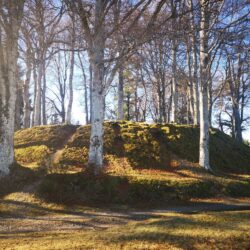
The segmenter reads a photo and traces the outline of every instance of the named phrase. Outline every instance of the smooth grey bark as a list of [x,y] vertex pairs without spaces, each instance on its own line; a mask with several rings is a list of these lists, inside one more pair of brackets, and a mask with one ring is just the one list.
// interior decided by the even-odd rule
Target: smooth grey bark
[[72,114],[72,109],[74,97],[73,84],[74,69],[75,61],[75,54],[74,50],[75,44],[75,21],[73,16],[71,17],[72,21],[72,35],[71,48],[70,65],[69,83],[69,98],[66,115],[66,122],[67,124],[71,124]]
[[118,120],[123,120],[124,118],[124,112],[123,108],[124,100],[124,83],[123,68],[124,67],[120,66],[119,71],[118,88]]
[[229,69],[229,75],[228,80],[231,98],[232,104],[232,109],[233,131],[234,129],[233,134],[235,138],[238,142],[242,142],[243,141],[242,134],[242,122],[243,116],[241,116],[240,107],[240,101],[242,97],[244,94],[242,95],[240,92],[241,79],[242,75],[242,68],[243,62],[241,59],[241,55],[242,54],[238,53],[237,65],[237,69],[235,73],[234,71],[235,71],[230,58],[228,59]]
[[85,118],[86,124],[89,124],[90,122],[89,118],[89,114],[88,99],[88,92],[87,81],[85,73],[84,76],[84,100],[85,114]]
[[173,40],[172,49],[172,61],[173,59],[172,66],[172,98],[171,118],[171,122],[177,123],[177,119],[178,101],[178,90],[177,83],[176,74],[177,52],[177,46],[175,40]]
[[42,76],[43,81],[42,84],[43,82],[42,93],[42,123],[43,125],[47,125],[47,121],[46,108],[46,93],[47,89],[46,74],[46,61],[44,61],[43,64],[43,74],[42,72],[43,78]]
[[66,118],[66,122],[67,124],[71,124],[72,114],[72,108],[74,96],[73,89],[73,83],[74,67],[74,61],[75,61],[74,57],[74,52],[72,49],[71,56],[70,68],[69,83],[69,99],[67,109]]
[[10,170],[10,166],[14,163],[14,135],[15,113],[16,96],[17,86],[17,78],[18,70],[17,66],[18,48],[18,43],[17,45],[19,27],[22,17],[24,1],[17,1],[10,0],[7,5],[6,1],[0,5],[0,20],[1,18],[0,26],[0,177],[8,174]]
[[193,90],[194,92],[193,81],[192,71],[191,58],[191,53],[190,42],[188,39],[187,44],[187,57],[188,75],[188,87],[187,85],[188,93],[187,103],[188,111],[188,123],[190,123],[189,118],[189,114],[190,112],[193,120],[193,122],[194,122],[196,114],[195,115],[194,104],[194,95]]
[[239,107],[238,103],[234,103],[233,106],[233,121],[234,119],[235,138],[236,140],[242,143],[243,142],[242,133],[241,121]]
[[104,49],[105,45],[104,30],[104,20],[102,20],[102,16],[104,12],[104,2],[101,0],[96,0],[95,5],[95,21],[94,25],[95,35],[93,41],[93,50],[89,51],[90,61],[92,67],[93,73],[93,79],[91,93],[92,91],[92,102],[91,131],[89,151],[89,157],[88,162],[89,168],[94,174],[98,174],[103,166],[103,132],[104,110],[104,88],[103,84],[104,76]]
[[37,69],[36,65],[37,64],[33,65],[33,73],[34,89],[33,105],[32,119],[32,123],[31,126],[33,127],[35,123],[35,107],[37,91]]
[[[124,33],[130,33],[137,22],[141,19],[143,12],[150,7],[153,11],[151,17],[142,33],[142,39],[139,43],[135,43],[131,48],[130,44],[124,43],[125,47],[122,54],[119,58],[114,54],[114,55],[108,58],[115,61],[117,67],[119,61],[127,55],[132,53],[137,46],[149,38],[149,30],[155,23],[157,17],[166,2],[161,0],[158,4],[151,5],[152,1],[140,1],[132,6],[130,1],[125,2],[123,16],[119,25],[113,25],[112,22],[106,22],[111,13],[110,13],[117,1],[94,0],[91,5],[93,8],[89,9],[84,0],[79,0],[73,1],[65,0],[70,9],[78,13],[80,17],[81,22],[84,32],[84,36],[91,66],[93,71],[93,80],[91,88],[92,105],[91,120],[91,133],[89,153],[89,166],[94,173],[98,173],[102,167],[103,149],[103,131],[104,109],[104,104],[105,90],[112,81],[103,82],[105,74],[104,70],[104,50],[106,46],[105,42],[111,38],[114,33],[120,30],[120,26],[125,28]],[[112,74],[111,81],[116,69],[116,66]],[[91,16],[92,9],[94,12],[94,16]],[[105,63],[108,63],[106,59]]]
[[128,91],[127,90],[126,97],[126,105],[127,113],[126,120],[129,121],[130,121],[131,117],[130,113],[131,99],[131,93]]
[[209,67],[208,41],[209,17],[209,5],[208,1],[204,0],[200,0],[201,13],[200,28],[200,80],[201,84],[200,99],[200,135],[199,158],[199,162],[200,166],[204,167],[206,170],[211,171],[209,159],[209,123],[208,100],[208,83],[209,77],[208,73]]
[[198,69],[197,49],[196,44],[196,32],[194,22],[193,2],[193,0],[189,0],[190,12],[190,19],[191,37],[190,35],[191,41],[190,39],[192,50],[191,49],[192,54],[192,58],[193,78],[193,94],[194,110],[193,121],[194,125],[198,125],[200,121],[199,106],[199,88]]
[[30,124],[31,115],[30,96],[29,92],[30,86],[30,82],[32,71],[32,66],[30,53],[29,50],[28,48],[25,62],[26,64],[26,70],[25,79],[23,87],[23,93],[24,109],[24,113],[23,124],[24,128],[29,128],[31,123]]
[[[89,124],[90,122],[89,115],[89,111],[88,98],[91,99],[88,93],[87,78],[85,71],[84,65],[82,59],[81,61],[81,56],[79,52],[78,54],[78,58],[80,63],[80,67],[82,71],[83,79],[84,96],[84,106],[85,120],[86,124]],[[92,78],[91,73],[89,68],[90,79]]]
[[22,117],[23,101],[23,84],[21,80],[17,78],[17,91],[16,89],[17,95],[16,99],[15,112],[15,131],[21,129],[22,125]]
[[138,82],[136,79],[135,89],[134,96],[134,100],[135,106],[134,104],[135,108],[134,110],[135,114],[135,121],[138,122],[139,120],[139,114],[138,99]]
[[[178,91],[176,75],[177,63],[177,47],[178,47],[176,39],[175,34],[173,34],[172,43],[172,89],[171,87],[172,92],[171,113],[171,122],[172,122],[176,123],[177,121],[178,100]],[[177,8],[176,3],[174,0],[171,0],[171,13],[173,17],[177,17],[176,16],[177,12]],[[171,26],[172,24],[172,32],[174,33],[176,23],[174,18],[172,20]]]
[[41,125],[41,114],[42,94],[42,85],[43,67],[43,62],[39,61],[38,64],[37,68],[38,68],[37,76],[36,89],[36,94],[34,106],[34,126],[38,126]]
[[90,106],[89,111],[90,109],[89,123],[91,123],[92,119],[93,107],[92,103],[93,103],[92,93],[93,77],[93,72],[91,64],[89,67],[89,76],[90,74],[89,83],[89,94]]

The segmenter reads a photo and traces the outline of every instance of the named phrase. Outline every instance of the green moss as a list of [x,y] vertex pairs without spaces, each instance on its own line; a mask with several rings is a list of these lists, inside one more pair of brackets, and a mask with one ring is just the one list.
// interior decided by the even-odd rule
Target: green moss
[[68,147],[66,148],[65,148],[59,161],[59,164],[64,165],[71,165],[78,166],[76,165],[84,166],[87,164],[88,156],[88,149],[85,147],[80,148],[78,147]]
[[42,126],[34,127],[27,129],[22,129],[16,132],[15,135],[15,147],[17,148],[21,148],[31,146],[45,145],[49,147],[51,149],[55,149],[59,148],[64,144],[65,140],[67,141],[70,136],[74,133],[77,127],[72,125],[51,125],[49,126]]
[[[119,158],[125,157],[133,168],[156,168],[167,169],[171,166],[171,162],[176,161],[176,158],[183,159],[191,162],[198,163],[199,153],[199,130],[198,126],[170,124],[150,124],[121,121],[122,122],[104,122],[104,154],[113,156]],[[28,146],[33,146],[46,145],[52,152],[61,147],[73,133],[73,135],[67,143],[60,164],[69,164],[82,165],[86,164],[87,150],[89,147],[90,129],[90,125],[78,127],[77,126],[44,126],[18,131],[15,137],[15,142],[16,148],[24,148]],[[244,144],[239,144],[230,137],[217,130],[212,129],[210,139],[210,157],[211,165],[214,169],[229,172],[250,173],[250,147]]]
[[250,183],[248,182],[235,181],[219,183],[215,180],[202,180],[176,181],[156,179],[152,179],[147,176],[146,177],[126,176],[102,175],[97,177],[91,176],[86,173],[78,174],[56,174],[50,175],[43,179],[39,187],[37,195],[47,200],[62,203],[72,202],[78,204],[96,204],[100,203],[119,204],[128,204],[136,206],[140,205],[151,206],[149,205],[157,206],[155,205],[163,206],[167,204],[171,201],[186,201],[192,198],[204,198],[215,197],[218,195],[222,195],[226,196],[230,195],[235,196],[240,196],[244,195],[249,197]]
[[22,148],[15,149],[15,157],[18,163],[22,164],[23,162],[24,164],[31,163],[36,163],[38,167],[39,166],[48,166],[50,163],[50,157],[51,153],[50,149],[46,146],[44,145],[40,145],[42,146],[33,146]]
[[235,172],[250,173],[250,147],[244,144],[239,143],[229,136],[222,133],[218,130],[213,129],[211,132],[212,134],[210,139],[210,143],[211,165],[216,167],[224,171]]

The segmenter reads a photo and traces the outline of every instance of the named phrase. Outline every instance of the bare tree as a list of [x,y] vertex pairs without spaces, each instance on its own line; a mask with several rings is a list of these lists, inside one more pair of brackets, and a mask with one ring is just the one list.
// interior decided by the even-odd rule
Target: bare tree
[[[103,165],[103,131],[104,109],[104,104],[105,90],[110,84],[120,65],[122,57],[126,55],[138,45],[132,42],[124,41],[124,45],[122,51],[116,59],[116,53],[111,53],[112,56],[105,58],[105,49],[107,49],[107,42],[118,29],[122,27],[126,27],[124,33],[129,34],[129,32],[138,22],[144,11],[149,8],[152,1],[140,1],[135,4],[131,4],[129,0],[124,2],[126,8],[118,24],[112,20],[113,12],[113,7],[116,1],[109,1],[97,0],[93,2],[93,4],[84,2],[78,0],[74,2],[66,1],[66,2],[72,11],[79,14],[84,32],[90,64],[93,71],[93,79],[91,91],[92,93],[91,133],[89,153],[89,166],[96,175],[101,169]],[[116,63],[113,68],[110,75],[110,80],[105,81],[105,62],[113,61],[116,60]],[[152,26],[165,1],[158,1],[149,23]]]
[[7,1],[1,1],[0,4],[0,70],[0,175],[8,175],[10,166],[14,161],[14,144],[13,140],[14,136],[15,110],[17,83],[17,76],[18,72],[17,68],[18,46],[18,37],[20,25],[22,19],[24,2],[23,0],[11,0]]
[[73,99],[73,79],[74,73],[75,57],[76,33],[76,26],[75,28],[76,23],[75,18],[73,14],[70,15],[71,21],[72,26],[71,24],[72,29],[70,33],[71,41],[71,47],[70,64],[69,83],[69,98],[66,115],[66,122],[67,124],[71,124],[72,111]]

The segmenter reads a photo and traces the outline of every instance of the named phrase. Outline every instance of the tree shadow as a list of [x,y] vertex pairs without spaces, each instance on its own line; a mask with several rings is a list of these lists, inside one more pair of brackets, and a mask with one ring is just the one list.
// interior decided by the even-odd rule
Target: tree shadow
[[[119,236],[113,240],[118,242],[122,242],[125,244],[133,241],[168,244],[175,247],[183,249],[196,249],[197,243],[199,244],[205,243],[203,247],[207,249],[211,248],[211,244],[210,240],[214,240],[213,241],[214,246],[218,246],[217,244],[226,240],[216,235],[216,232],[225,232],[240,231],[243,229],[240,227],[241,223],[240,217],[238,222],[234,222],[233,224],[229,224],[225,221],[221,220],[220,214],[213,215],[209,214],[209,219],[207,220],[202,218],[194,218],[190,216],[189,218],[180,216],[170,216],[166,218],[157,219],[150,222],[143,223],[137,224],[137,228],[133,231],[125,235]],[[236,237],[235,242],[236,244],[238,242],[240,237],[244,242],[244,236],[239,236],[239,238]],[[219,219],[219,222],[215,222],[212,218]],[[178,235],[176,234],[176,230],[179,231]],[[210,233],[214,231],[213,235]]]
[[43,169],[33,170],[29,168],[24,167],[16,163],[17,164],[13,164],[10,170],[10,175],[6,176],[0,178],[0,198],[1,198],[11,193],[22,190],[24,187],[28,185],[36,182],[42,178],[46,175],[46,173]]

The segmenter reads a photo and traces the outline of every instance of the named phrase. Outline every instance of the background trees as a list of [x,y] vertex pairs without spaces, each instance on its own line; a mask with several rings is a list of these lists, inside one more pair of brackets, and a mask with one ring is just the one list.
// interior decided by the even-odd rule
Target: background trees
[[[209,141],[209,126],[215,126],[232,135],[237,141],[242,142],[242,134],[249,121],[249,10],[247,1],[190,0],[174,1],[170,0],[106,1],[100,0],[92,1],[76,0],[78,1],[28,0],[18,2],[17,7],[13,7],[11,3],[1,2],[1,34],[2,68],[1,99],[2,111],[13,104],[5,104],[6,94],[11,93],[7,101],[15,103],[16,128],[52,123],[76,123],[78,118],[84,116],[86,123],[92,123],[89,163],[96,171],[102,166],[103,123],[104,119],[130,120],[162,123],[171,122],[199,125],[201,129],[200,148],[200,164],[210,170],[208,149]],[[17,58],[19,65],[19,80],[13,80],[5,78],[11,64],[14,73]],[[76,114],[79,99],[81,99],[83,114]],[[9,126],[9,122],[4,125],[5,113],[1,111],[1,126]],[[24,10],[23,22],[20,18],[23,6]],[[15,95],[18,84],[18,92],[17,101]],[[21,24],[19,38],[17,32]],[[10,141],[14,137],[10,131]],[[13,13],[18,13],[16,18]],[[19,45],[16,49],[17,40]]]

